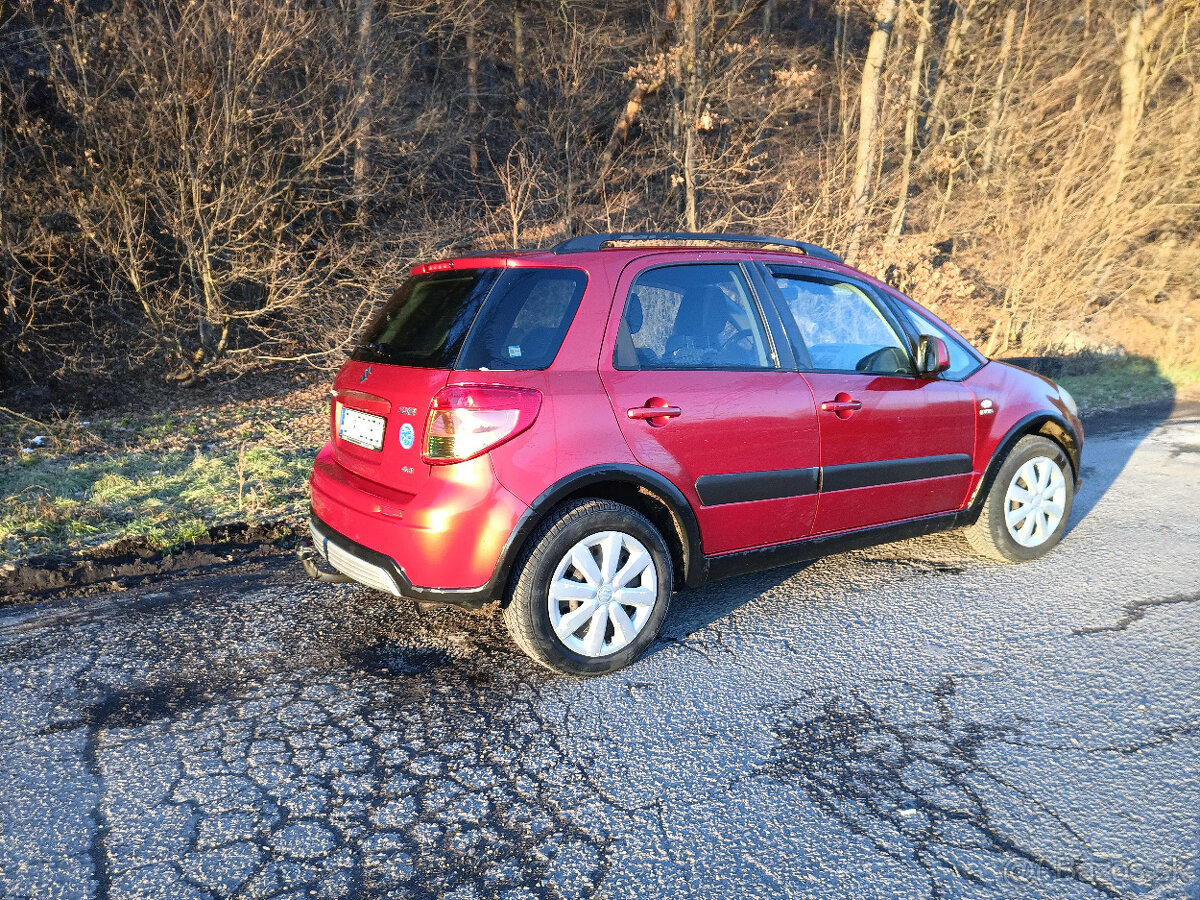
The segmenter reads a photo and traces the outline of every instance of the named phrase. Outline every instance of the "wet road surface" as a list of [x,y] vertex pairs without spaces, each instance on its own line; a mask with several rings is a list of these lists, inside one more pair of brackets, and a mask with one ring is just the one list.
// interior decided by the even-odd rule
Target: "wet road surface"
[[0,894],[7,897],[777,897],[1200,897],[1200,420],[1093,436],[1085,453],[1085,484],[1063,547],[1039,562],[1011,568],[975,560],[957,536],[920,539],[730,581],[676,597],[662,639],[648,658],[618,675],[582,682],[541,671],[510,647],[498,619],[447,610],[421,615],[364,588],[310,584],[282,559],[234,576],[205,574],[100,597],[0,609]]

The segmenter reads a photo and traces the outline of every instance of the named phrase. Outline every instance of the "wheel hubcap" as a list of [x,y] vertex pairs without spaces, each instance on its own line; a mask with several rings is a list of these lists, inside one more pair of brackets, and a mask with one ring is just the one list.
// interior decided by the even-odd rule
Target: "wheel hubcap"
[[1054,460],[1046,457],[1036,457],[1023,464],[1014,476],[1007,491],[1004,504],[1006,525],[1010,534],[1020,545],[1031,548],[1041,545],[1055,532],[1064,515],[1066,498],[1066,483],[1062,470]]
[[658,600],[657,571],[650,552],[634,537],[623,532],[605,531],[586,537],[573,546],[561,559],[552,578],[548,595],[548,608],[551,624],[559,640],[572,651],[587,657],[607,656],[624,648],[643,630]]

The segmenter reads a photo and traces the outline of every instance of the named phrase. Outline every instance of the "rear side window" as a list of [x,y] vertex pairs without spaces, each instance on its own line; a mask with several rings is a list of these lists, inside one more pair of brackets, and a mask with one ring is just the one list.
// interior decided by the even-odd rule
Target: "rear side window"
[[586,286],[586,276],[582,271],[569,269],[529,268],[505,270],[476,320],[456,367],[460,369],[541,370],[551,365],[573,320]]
[[587,283],[584,272],[571,269],[513,269],[483,268],[452,270],[413,277],[404,283],[366,330],[352,357],[357,360],[425,368],[492,369],[523,370],[547,368],[554,360],[577,309]]
[[614,365],[619,369],[754,369],[775,367],[759,314],[742,272],[736,264],[691,264],[652,268],[638,275],[628,294],[614,354]]

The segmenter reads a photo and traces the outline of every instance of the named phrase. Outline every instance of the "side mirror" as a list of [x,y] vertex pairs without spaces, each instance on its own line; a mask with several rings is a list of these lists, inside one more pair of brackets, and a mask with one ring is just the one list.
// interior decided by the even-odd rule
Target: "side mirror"
[[948,345],[939,337],[928,335],[921,335],[918,340],[917,355],[917,366],[919,374],[925,376],[933,376],[946,370],[951,366]]

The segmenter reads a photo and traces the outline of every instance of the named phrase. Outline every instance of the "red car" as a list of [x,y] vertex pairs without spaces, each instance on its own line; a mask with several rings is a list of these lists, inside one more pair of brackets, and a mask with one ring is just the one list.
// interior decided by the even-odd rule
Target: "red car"
[[475,608],[500,600],[512,639],[535,660],[560,672],[591,676],[635,661],[657,637],[673,593],[711,580],[945,529],[964,528],[974,548],[999,560],[1038,558],[1062,538],[1078,482],[1083,433],[1072,397],[1048,379],[983,357],[941,321],[898,292],[809,243],[740,234],[590,234],[546,250],[496,251],[417,266],[369,327],[331,391],[332,440],[318,454],[311,479],[313,542],[339,575],[318,571],[309,549],[304,565],[320,578],[355,581],[409,599]]

